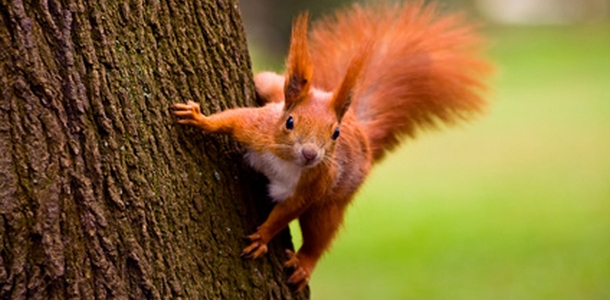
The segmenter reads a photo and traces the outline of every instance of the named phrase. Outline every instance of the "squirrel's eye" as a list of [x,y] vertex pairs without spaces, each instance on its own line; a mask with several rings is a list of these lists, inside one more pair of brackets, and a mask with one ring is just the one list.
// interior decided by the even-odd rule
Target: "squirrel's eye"
[[294,129],[294,121],[292,117],[293,116],[289,116],[286,122],[286,127],[289,131],[290,130]]
[[336,128],[331,138],[334,140],[336,140],[339,136],[340,133],[339,128]]

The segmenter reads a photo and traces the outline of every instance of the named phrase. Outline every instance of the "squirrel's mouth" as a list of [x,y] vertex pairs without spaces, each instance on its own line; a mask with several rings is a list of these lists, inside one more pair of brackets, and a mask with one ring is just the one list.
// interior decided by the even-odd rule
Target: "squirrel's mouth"
[[319,156],[314,158],[308,159],[304,157],[301,157],[299,163],[303,168],[311,168],[316,166],[322,161],[322,157]]
[[302,166],[307,168],[312,167],[316,165],[317,165],[318,161],[319,160],[305,160],[302,164]]

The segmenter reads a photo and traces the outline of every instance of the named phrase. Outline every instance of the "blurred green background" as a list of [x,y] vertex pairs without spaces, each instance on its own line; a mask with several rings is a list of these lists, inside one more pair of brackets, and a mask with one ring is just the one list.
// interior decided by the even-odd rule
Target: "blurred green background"
[[[521,18],[504,16],[485,1],[449,2],[448,9],[462,7],[487,22],[484,31],[490,42],[488,55],[497,67],[489,95],[492,104],[489,113],[468,124],[455,128],[421,134],[418,140],[408,140],[402,148],[376,167],[349,211],[344,229],[331,250],[320,262],[311,279],[312,299],[610,299],[610,23],[607,19],[608,0],[588,1],[600,6],[575,16],[567,13],[541,14]],[[258,45],[248,29],[255,69],[281,69],[284,46]],[[277,31],[276,42],[287,44],[287,29],[294,11]],[[256,15],[244,5],[246,26],[255,26]],[[308,5],[299,1],[299,10]]]

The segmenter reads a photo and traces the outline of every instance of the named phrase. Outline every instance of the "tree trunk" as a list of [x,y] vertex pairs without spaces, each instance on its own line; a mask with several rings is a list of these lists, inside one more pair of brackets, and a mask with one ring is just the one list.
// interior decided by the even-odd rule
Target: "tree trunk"
[[289,234],[285,232],[270,244],[270,253],[261,260],[254,261],[239,259],[240,250],[248,244],[240,238],[254,231],[271,207],[265,195],[264,178],[250,170],[242,161],[242,149],[227,137],[211,136],[176,126],[167,108],[172,103],[192,99],[202,103],[203,111],[211,113],[228,107],[254,105],[253,84],[237,0],[197,1],[153,0],[107,1],[68,0],[23,1],[0,0],[0,299],[101,299],[106,298],[161,299],[305,299],[308,294],[291,294],[281,264],[286,259],[283,250],[291,247]]

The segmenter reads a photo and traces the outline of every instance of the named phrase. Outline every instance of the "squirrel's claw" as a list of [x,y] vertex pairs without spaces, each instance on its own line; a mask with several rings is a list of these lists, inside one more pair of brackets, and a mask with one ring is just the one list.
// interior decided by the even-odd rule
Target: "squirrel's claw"
[[176,103],[171,105],[170,108],[175,116],[182,118],[192,118],[197,115],[201,114],[200,105],[197,103],[189,100],[187,103]]
[[251,235],[246,236],[243,238],[252,242],[249,246],[244,249],[240,255],[240,257],[243,257],[251,259],[255,259],[267,253],[268,249],[266,243],[262,242],[260,234],[255,233]]
[[189,100],[187,103],[176,103],[171,105],[170,108],[171,113],[178,118],[176,121],[177,124],[193,126],[198,128],[205,132],[208,130],[208,125],[205,116],[201,115],[200,105],[197,103]]
[[284,268],[289,268],[293,269],[296,268],[299,263],[299,261],[297,257],[296,256],[295,252],[289,249],[286,249],[285,252],[288,255],[289,259],[283,264]]

